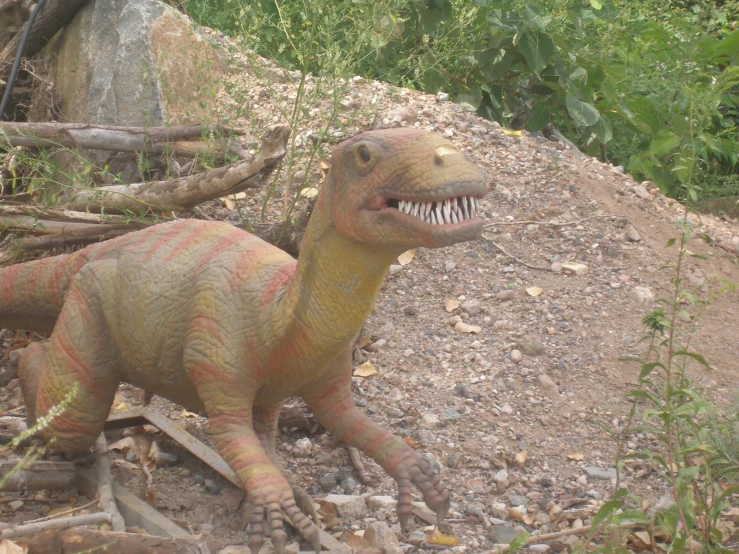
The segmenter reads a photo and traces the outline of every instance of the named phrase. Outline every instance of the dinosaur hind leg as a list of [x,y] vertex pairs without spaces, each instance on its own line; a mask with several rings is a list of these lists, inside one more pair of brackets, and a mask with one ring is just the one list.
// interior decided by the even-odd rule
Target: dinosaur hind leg
[[82,270],[68,293],[56,326],[48,343],[31,345],[22,355],[19,366],[19,376],[26,405],[29,423],[33,424],[53,412],[53,418],[44,424],[38,433],[49,445],[50,450],[70,454],[85,453],[102,431],[120,379],[113,356],[95,285],[81,287],[86,271]]
[[43,369],[48,349],[48,342],[29,344],[20,357],[18,365],[18,375],[21,389],[25,404],[27,420],[27,424],[29,428],[35,425],[36,421],[36,415],[35,406],[39,383]]
[[315,504],[311,496],[301,487],[294,482],[291,472],[286,469],[278,455],[276,450],[278,427],[278,419],[282,404],[271,406],[255,406],[252,411],[253,417],[253,428],[271,462],[277,467],[288,482],[293,492],[297,506],[304,513],[312,517],[314,521],[318,522],[318,516],[315,509]]

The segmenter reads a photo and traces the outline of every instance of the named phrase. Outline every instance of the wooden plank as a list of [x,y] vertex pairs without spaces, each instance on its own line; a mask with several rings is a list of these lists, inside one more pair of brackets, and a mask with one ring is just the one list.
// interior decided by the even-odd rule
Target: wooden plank
[[220,455],[187,432],[178,425],[155,409],[148,408],[142,411],[142,415],[153,425],[159,429],[199,459],[204,462],[239,489],[243,489],[243,485],[239,479]]
[[[220,455],[198,440],[185,430],[154,408],[144,408],[127,411],[112,415],[106,424],[106,430],[109,424],[116,429],[129,426],[125,423],[130,421],[130,425],[140,425],[141,418],[145,419],[199,459],[208,465],[239,489],[243,489],[243,485],[235,474]],[[343,554],[351,554],[350,548],[319,527],[319,536],[322,547],[328,551]],[[119,504],[119,510],[128,523],[126,517]]]
[[[195,540],[195,538],[133,494],[124,487],[113,483],[113,493],[121,514],[128,526],[143,529],[153,535],[178,539]],[[77,489],[90,498],[95,498],[97,494],[97,477],[93,470],[77,467]]]

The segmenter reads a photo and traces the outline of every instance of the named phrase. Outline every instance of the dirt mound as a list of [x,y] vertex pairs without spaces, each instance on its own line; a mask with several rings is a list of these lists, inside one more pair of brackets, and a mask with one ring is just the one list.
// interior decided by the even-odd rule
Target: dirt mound
[[[675,263],[676,249],[664,245],[679,233],[676,224],[684,215],[683,209],[647,183],[639,184],[617,169],[582,155],[563,144],[523,132],[520,136],[436,97],[356,78],[327,90],[316,80],[307,80],[305,118],[294,138],[299,154],[267,205],[267,221],[283,218],[283,193],[305,177],[315,187],[322,172],[318,165],[305,175],[309,147],[318,140],[320,156],[327,158],[334,144],[363,129],[413,125],[443,133],[485,170],[491,189],[480,207],[487,224],[484,239],[440,250],[417,250],[409,263],[393,265],[366,328],[354,362],[370,362],[379,375],[354,378],[356,401],[372,417],[427,453],[452,493],[451,528],[469,553],[488,550],[508,526],[526,524],[529,530],[556,531],[594,514],[599,502],[612,493],[616,445],[596,423],[621,426],[629,407],[622,395],[636,384],[638,366],[618,361],[622,354],[643,354],[641,318],[673,290],[674,272],[661,267]],[[214,547],[246,543],[235,510],[238,492],[225,481],[189,458],[178,467],[159,470],[153,475],[158,507],[169,516],[211,537]],[[298,91],[299,78],[253,56],[236,51],[218,113],[238,126],[260,128],[286,120]],[[374,464],[365,460],[372,482],[362,486],[353,477],[348,456],[326,435],[286,429],[280,447],[287,465],[316,497],[334,491],[371,496],[396,493],[393,481]],[[727,407],[739,384],[739,294],[730,291],[709,304],[695,322],[692,349],[702,353],[713,367],[712,373],[697,366],[689,371],[710,400]],[[687,258],[682,285],[693,290],[699,301],[707,300],[727,282],[739,283],[739,224],[692,213],[690,251],[708,258]],[[623,484],[654,503],[665,491],[664,479],[649,468],[634,462],[625,468]],[[207,442],[205,422],[157,399],[154,404]],[[397,524],[394,512],[375,505],[360,519],[342,522],[336,529],[365,528],[371,518]],[[252,221],[259,220],[265,190],[236,201]],[[215,201],[205,210],[212,218],[239,221],[239,212]],[[143,496],[143,478],[121,463],[118,477]],[[625,445],[628,451],[658,447],[655,437],[641,432]],[[332,105],[338,106],[341,126],[323,128]],[[214,480],[208,493],[195,474]],[[122,398],[135,405],[134,392],[125,387]],[[0,397],[12,409],[15,392]]]

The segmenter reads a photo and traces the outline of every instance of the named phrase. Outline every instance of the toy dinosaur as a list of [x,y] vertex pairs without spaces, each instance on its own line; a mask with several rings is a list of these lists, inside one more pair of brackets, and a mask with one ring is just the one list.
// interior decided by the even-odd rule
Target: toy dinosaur
[[331,169],[317,199],[297,261],[279,249],[227,223],[184,220],[159,225],[74,252],[0,269],[0,327],[53,331],[49,342],[31,344],[19,362],[19,376],[30,422],[48,413],[78,383],[76,396],[42,433],[57,450],[69,453],[86,451],[101,433],[119,383],[127,382],[194,410],[206,410],[215,447],[243,482],[251,506],[249,542],[252,553],[258,552],[268,532],[278,553],[285,551],[284,518],[288,518],[315,548],[319,530],[305,514],[314,515],[312,500],[282,473],[275,449],[278,415],[286,397],[302,396],[320,423],[338,438],[374,459],[399,483],[398,516],[404,530],[410,520],[412,484],[419,488],[425,501],[441,521],[448,510],[449,497],[430,465],[405,443],[361,413],[351,400],[351,345],[371,310],[389,266],[401,253],[412,247],[440,247],[479,237],[483,223],[477,215],[478,201],[487,191],[482,174],[460,151],[440,136],[411,128],[363,133],[339,145],[332,156]]

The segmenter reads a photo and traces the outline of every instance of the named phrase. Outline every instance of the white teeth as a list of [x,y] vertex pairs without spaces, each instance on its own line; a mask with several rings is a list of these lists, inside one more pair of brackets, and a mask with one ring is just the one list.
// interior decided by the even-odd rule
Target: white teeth
[[479,209],[478,200],[473,197],[457,197],[434,202],[418,202],[402,200],[398,201],[398,210],[404,213],[420,219],[425,222],[431,224],[439,225],[460,223],[476,217]]

